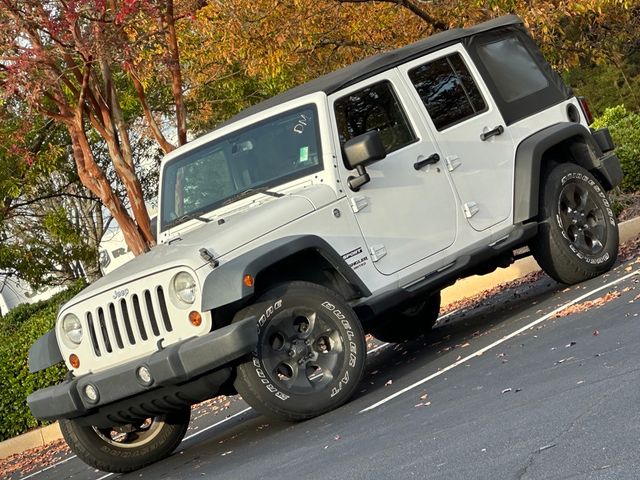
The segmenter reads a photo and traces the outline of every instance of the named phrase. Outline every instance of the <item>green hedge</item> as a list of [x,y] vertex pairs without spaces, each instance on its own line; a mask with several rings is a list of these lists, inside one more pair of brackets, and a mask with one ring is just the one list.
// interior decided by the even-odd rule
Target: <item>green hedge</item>
[[616,152],[620,160],[623,171],[625,176],[621,185],[622,190],[628,192],[636,192],[640,191],[640,114],[627,110],[622,104],[614,107],[606,109],[602,116],[598,117],[591,126],[596,129],[604,127],[608,127],[610,131],[617,148]]
[[27,364],[28,350],[35,341],[53,327],[59,307],[82,289],[84,285],[76,285],[46,301],[16,307],[0,320],[0,413],[0,441],[18,435],[43,424],[32,416],[26,404],[26,397],[34,391],[60,382],[67,371],[63,363],[34,374],[29,373]]

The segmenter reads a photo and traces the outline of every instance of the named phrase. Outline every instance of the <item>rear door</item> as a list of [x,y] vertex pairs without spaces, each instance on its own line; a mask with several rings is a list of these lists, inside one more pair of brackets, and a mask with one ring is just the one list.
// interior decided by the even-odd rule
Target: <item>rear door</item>
[[475,230],[482,231],[509,218],[512,210],[512,188],[514,148],[513,142],[500,113],[464,49],[461,45],[455,45],[403,65],[399,69],[426,121],[432,130],[436,141],[444,157],[444,163],[451,174],[452,180],[461,200],[463,213]]
[[[416,169],[414,164],[435,154],[441,156],[413,101],[403,101],[409,93],[397,70],[393,69],[345,90],[330,98],[335,138],[340,145],[352,138],[373,129],[378,130],[387,151],[387,157],[366,167],[371,179],[356,192],[344,187],[350,202],[375,267],[383,274],[391,274],[441,251],[452,244],[456,236],[456,201],[450,181],[441,161]],[[350,175],[356,175],[355,171],[348,170],[340,160],[338,165],[344,184]]]

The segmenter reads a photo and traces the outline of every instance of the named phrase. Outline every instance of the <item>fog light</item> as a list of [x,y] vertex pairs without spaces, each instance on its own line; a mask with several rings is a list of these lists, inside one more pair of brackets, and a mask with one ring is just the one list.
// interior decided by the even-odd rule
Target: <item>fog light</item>
[[202,317],[200,313],[196,311],[191,311],[189,314],[189,319],[192,325],[196,327],[200,326],[202,322]]
[[71,354],[69,357],[69,362],[72,367],[76,369],[80,367],[80,362],[79,357],[75,354]]
[[91,403],[95,403],[98,401],[99,397],[98,391],[96,387],[90,384],[89,384],[84,387],[84,393],[87,398]]
[[146,366],[142,366],[137,369],[137,376],[140,382],[147,386],[153,383],[153,379],[149,370]]

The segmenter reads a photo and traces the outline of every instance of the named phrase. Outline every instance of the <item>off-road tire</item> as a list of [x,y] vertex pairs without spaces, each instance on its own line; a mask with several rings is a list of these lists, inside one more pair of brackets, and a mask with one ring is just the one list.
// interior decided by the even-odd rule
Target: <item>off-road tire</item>
[[145,440],[139,440],[137,446],[135,439],[131,442],[124,441],[120,446],[117,441],[108,441],[104,433],[92,426],[83,425],[73,419],[63,419],[58,422],[65,440],[73,452],[86,464],[103,471],[115,473],[127,473],[145,467],[166,457],[180,444],[188,428],[190,417],[190,407],[182,410],[166,414],[161,417],[156,417],[149,428],[156,428]]
[[440,308],[441,298],[440,291],[417,300],[410,305],[405,305],[399,308],[393,309],[384,313],[372,321],[368,329],[371,334],[378,339],[385,342],[398,343],[409,340],[412,340],[429,333],[437,320]]
[[299,421],[316,416],[336,408],[348,400],[355,391],[362,377],[366,358],[366,342],[360,322],[355,313],[339,294],[325,287],[305,282],[291,282],[277,286],[263,294],[255,303],[237,313],[234,320],[240,320],[252,315],[257,318],[258,344],[249,361],[238,366],[235,387],[246,402],[259,412],[269,417],[286,421]]
[[562,163],[554,166],[546,173],[541,185],[539,211],[540,222],[538,234],[530,244],[530,250],[542,269],[550,276],[559,282],[567,284],[574,284],[597,276],[609,270],[613,265],[617,257],[619,238],[617,223],[609,200],[604,190],[593,175],[582,167],[572,163]]

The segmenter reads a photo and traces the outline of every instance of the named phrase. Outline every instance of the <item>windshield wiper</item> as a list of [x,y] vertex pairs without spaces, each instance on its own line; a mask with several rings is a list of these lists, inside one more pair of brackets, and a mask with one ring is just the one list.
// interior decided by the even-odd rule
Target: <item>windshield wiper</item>
[[195,219],[200,221],[204,223],[208,223],[211,222],[211,219],[202,216],[194,213],[188,213],[180,216],[168,223],[165,227],[165,229],[171,228],[189,220]]
[[232,196],[222,203],[222,207],[241,199],[260,193],[268,195],[274,197],[279,198],[285,195],[282,193],[269,190],[269,187],[260,187],[258,188],[250,188],[236,194]]

